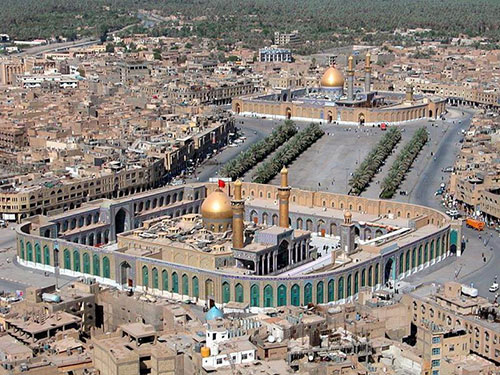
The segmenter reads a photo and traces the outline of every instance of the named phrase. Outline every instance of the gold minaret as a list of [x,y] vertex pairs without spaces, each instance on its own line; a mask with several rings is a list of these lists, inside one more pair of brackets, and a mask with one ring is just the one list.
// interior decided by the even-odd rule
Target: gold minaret
[[281,171],[281,185],[278,189],[279,203],[279,226],[285,228],[289,228],[289,200],[291,187],[288,184],[288,171],[284,166]]
[[232,228],[233,233],[232,236],[233,244],[233,248],[243,248],[244,244],[244,201],[242,198],[242,184],[240,180],[237,180],[234,184],[234,191],[233,200],[231,201],[232,211],[233,209]]
[[367,92],[367,93],[371,91],[371,73],[372,69],[371,64],[371,54],[368,52],[365,57],[365,92]]
[[347,91],[348,100],[352,101],[353,100],[354,100],[354,72],[353,56],[351,54],[348,59],[348,67],[347,73],[348,75],[347,80],[347,85],[348,93]]

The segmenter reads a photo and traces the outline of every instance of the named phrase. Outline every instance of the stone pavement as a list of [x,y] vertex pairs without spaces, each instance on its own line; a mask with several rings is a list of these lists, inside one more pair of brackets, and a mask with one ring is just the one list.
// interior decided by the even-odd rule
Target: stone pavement
[[[482,270],[497,265],[500,259],[498,242],[498,234],[494,233],[492,238],[488,232],[481,232],[482,239],[487,238],[491,238],[490,242],[485,246],[482,241],[478,239],[479,233],[471,229],[464,228],[463,233],[466,238],[468,238],[468,242],[462,256],[450,256],[443,261],[432,266],[405,279],[406,281],[416,285],[421,284],[425,284],[434,282],[441,283],[448,281],[455,281],[467,284],[478,281],[482,278],[487,280],[485,285],[489,284],[494,275]],[[481,288],[478,292],[488,298],[487,289]],[[483,253],[486,263],[482,258]],[[489,249],[493,246],[493,252]]]

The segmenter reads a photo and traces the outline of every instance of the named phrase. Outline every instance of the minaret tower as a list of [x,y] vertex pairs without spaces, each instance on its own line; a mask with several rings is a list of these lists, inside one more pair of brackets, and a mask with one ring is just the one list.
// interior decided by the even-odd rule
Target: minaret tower
[[233,211],[232,226],[232,234],[233,248],[243,248],[244,244],[244,201],[242,198],[242,184],[240,180],[237,180],[234,184],[234,192],[233,199],[231,202],[231,206]]
[[351,54],[348,59],[348,67],[347,73],[348,75],[347,80],[347,85],[348,93],[347,91],[348,100],[350,101],[354,100],[354,70],[353,57]]
[[279,205],[279,226],[285,228],[289,228],[289,200],[291,188],[288,184],[288,171],[284,166],[281,171],[281,185],[278,189]]
[[413,101],[413,87],[409,82],[406,86],[405,98],[405,102],[410,103],[414,102]]
[[365,92],[367,93],[371,91],[371,74],[372,70],[371,65],[371,54],[368,52],[365,57]]
[[341,226],[341,233],[340,240],[341,248],[345,254],[349,255],[355,251],[355,227],[352,221],[352,215],[350,211],[346,211],[344,214],[344,222]]

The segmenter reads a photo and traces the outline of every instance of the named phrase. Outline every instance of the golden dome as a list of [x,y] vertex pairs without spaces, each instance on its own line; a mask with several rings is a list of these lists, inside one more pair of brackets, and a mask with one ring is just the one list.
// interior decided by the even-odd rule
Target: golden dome
[[202,204],[201,208],[201,212],[203,219],[231,219],[233,215],[231,206],[231,202],[228,196],[223,192],[219,188],[213,192],[206,198]]
[[330,87],[334,88],[343,87],[344,85],[344,79],[343,75],[339,70],[332,66],[330,66],[324,73],[321,79],[320,83],[321,87]]

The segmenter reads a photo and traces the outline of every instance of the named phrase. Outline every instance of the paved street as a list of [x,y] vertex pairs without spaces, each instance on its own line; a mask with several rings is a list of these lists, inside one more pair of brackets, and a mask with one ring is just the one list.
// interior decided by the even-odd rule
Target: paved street
[[[499,269],[500,255],[500,240],[497,233],[491,232],[485,232],[481,233],[481,240],[478,239],[479,233],[472,229],[464,228],[463,233],[468,242],[464,251],[461,257],[452,256],[437,264],[410,277],[404,280],[410,282],[416,285],[436,282],[441,283],[448,281],[456,281],[468,285],[472,283],[474,287],[478,289],[480,295],[484,297],[492,299],[495,293],[490,293],[488,290],[494,279],[495,275],[500,275]],[[486,247],[482,241],[485,238],[489,239]],[[483,255],[486,260],[483,260]]]
[[[30,269],[23,267],[16,263],[15,258],[16,252],[15,231],[11,228],[15,227],[12,225],[7,228],[0,229],[0,291],[8,291],[13,292],[17,290],[23,290],[27,287],[32,286],[46,286],[54,284],[56,281],[54,275],[45,276],[43,272]],[[59,276],[59,284],[63,284],[73,279],[66,276]]]
[[[281,122],[276,121],[248,118],[236,118],[236,126],[242,130],[240,132],[247,138],[244,143],[236,147],[228,147],[215,156],[205,162],[195,170],[199,181],[207,181],[212,177],[216,177],[219,171],[225,163],[232,159],[255,143],[263,139],[270,134],[275,126]],[[193,177],[186,180],[186,182],[192,182],[197,181],[193,174]]]
[[[451,109],[450,112],[449,129],[440,137],[439,135],[431,136],[431,145],[427,147],[427,152],[422,152],[414,163],[414,166],[403,183],[400,189],[408,191],[409,195],[406,197],[397,195],[394,199],[400,201],[404,201],[436,208],[441,208],[440,198],[433,195],[443,181],[447,184],[450,174],[442,172],[443,169],[453,165],[460,148],[459,140],[464,136],[461,133],[462,129],[468,129],[473,112],[464,108],[465,117],[461,117],[462,110],[457,110]],[[434,152],[434,157],[430,156],[429,150]]]

